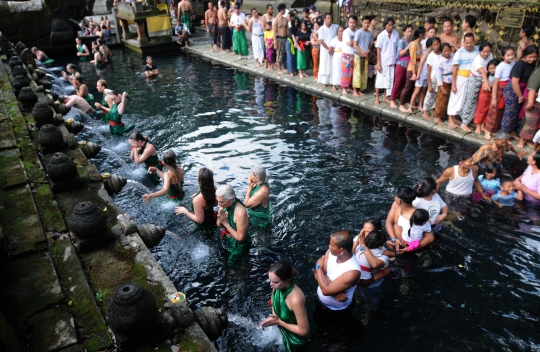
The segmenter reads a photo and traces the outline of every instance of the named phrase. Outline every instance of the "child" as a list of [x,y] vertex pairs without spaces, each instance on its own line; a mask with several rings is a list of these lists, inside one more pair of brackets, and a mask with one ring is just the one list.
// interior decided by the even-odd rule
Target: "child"
[[447,110],[449,98],[452,86],[452,76],[453,70],[451,48],[448,43],[443,43],[441,46],[441,52],[442,54],[437,64],[437,95],[434,113],[434,121],[439,124],[442,124],[442,119],[447,117]]
[[422,115],[425,119],[430,120],[430,117],[428,113],[429,110],[433,110],[435,106],[437,94],[437,83],[436,79],[437,65],[438,61],[441,56],[440,48],[441,46],[441,42],[439,38],[433,36],[431,44],[431,51],[426,60],[427,66],[427,93],[424,100],[423,109],[423,115]]
[[475,134],[480,134],[484,129],[484,123],[488,113],[490,105],[493,86],[495,75],[496,68],[500,60],[494,59],[489,61],[487,67],[488,78],[488,82],[490,87],[490,91],[480,90],[478,97],[478,102],[473,122],[476,124]]
[[266,55],[267,59],[265,63],[265,68],[271,70],[273,70],[274,66],[274,57],[273,59],[274,54],[273,37],[272,25],[272,21],[267,21],[266,25],[266,29],[264,32],[264,38],[266,49]]
[[485,119],[484,130],[486,132],[484,138],[491,141],[491,133],[496,133],[499,129],[504,111],[504,104],[503,91],[509,79],[510,81],[510,74],[515,63],[514,60],[514,49],[511,47],[504,47],[502,50],[503,61],[498,65],[497,65],[494,77],[490,109],[489,107],[487,118]]
[[523,200],[523,191],[515,191],[514,180],[510,177],[502,177],[500,183],[501,189],[495,194],[491,196],[491,201],[501,208],[504,206],[514,206],[515,200]]
[[[424,233],[431,233],[431,225],[429,221],[429,213],[424,209],[417,209],[413,214],[410,219],[410,227],[408,231],[402,233],[402,239],[394,242],[390,241],[387,242],[387,245],[394,247],[397,253],[408,251],[413,251],[418,248],[420,242],[424,236]],[[400,245],[403,246],[403,250],[400,250]]]
[[427,59],[429,55],[432,51],[432,45],[433,41],[432,38],[428,38],[426,42],[426,50],[423,52],[420,60],[419,71],[416,76],[411,77],[411,79],[416,79],[414,91],[412,95],[408,110],[409,113],[412,113],[412,108],[415,104],[416,99],[419,95],[419,101],[418,106],[419,110],[423,112],[424,97],[428,86],[427,77]]
[[495,194],[500,190],[500,164],[493,162],[491,162],[485,167],[483,175],[477,176],[483,191],[482,197],[485,201],[490,202],[490,197]]

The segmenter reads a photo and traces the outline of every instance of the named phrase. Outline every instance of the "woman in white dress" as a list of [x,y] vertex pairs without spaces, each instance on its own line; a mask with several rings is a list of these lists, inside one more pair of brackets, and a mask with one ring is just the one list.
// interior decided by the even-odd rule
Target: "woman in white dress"
[[341,77],[342,55],[342,47],[343,49],[342,35],[345,28],[341,25],[338,29],[337,37],[333,38],[330,44],[330,52],[333,56],[332,61],[332,74],[331,78],[332,90],[336,90],[341,84]]

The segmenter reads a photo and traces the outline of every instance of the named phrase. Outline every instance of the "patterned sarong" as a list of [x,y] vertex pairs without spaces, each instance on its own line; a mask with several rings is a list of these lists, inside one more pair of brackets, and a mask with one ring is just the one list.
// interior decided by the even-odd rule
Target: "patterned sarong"
[[354,65],[354,56],[353,54],[349,54],[343,53],[342,55],[341,74],[341,87],[343,88],[347,88],[351,87],[353,73]]

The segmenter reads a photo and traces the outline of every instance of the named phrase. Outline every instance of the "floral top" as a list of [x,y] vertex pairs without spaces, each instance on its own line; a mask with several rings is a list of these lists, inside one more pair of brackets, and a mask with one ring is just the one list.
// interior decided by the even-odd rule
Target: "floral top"
[[403,66],[401,67],[407,68],[409,64],[410,58],[409,52],[406,52],[406,54],[400,57],[400,52],[402,51],[409,45],[410,41],[404,37],[403,38],[399,40],[397,48],[397,55],[398,59],[396,65]]
[[452,83],[452,75],[454,66],[452,63],[453,55],[452,53],[449,59],[447,59],[441,55],[437,65],[437,86],[442,86],[444,82],[445,83]]
[[413,65],[418,74],[418,70],[421,59],[422,53],[422,47],[421,43],[416,40],[411,43],[411,44],[409,48],[409,52],[410,60],[409,64],[407,68],[408,71],[412,71]]

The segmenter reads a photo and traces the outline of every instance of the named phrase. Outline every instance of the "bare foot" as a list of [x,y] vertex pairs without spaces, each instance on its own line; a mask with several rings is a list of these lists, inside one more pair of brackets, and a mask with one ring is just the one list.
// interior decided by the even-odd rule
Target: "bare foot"
[[434,120],[437,124],[441,124],[444,122],[439,118],[434,118]]
[[359,92],[353,91],[353,96],[358,97],[361,95],[358,93]]
[[302,79],[304,77],[301,72],[299,72],[298,77]]
[[430,116],[428,115],[427,111],[424,110],[422,116],[423,118],[427,120],[431,120]]
[[295,76],[294,75],[293,73],[290,73],[290,76],[291,78]]
[[486,134],[484,135],[484,139],[489,140],[491,140],[491,133],[486,131]]
[[412,110],[409,106],[409,109],[407,109],[402,105],[400,105],[399,109],[401,112],[408,113],[412,113]]
[[283,75],[284,74],[283,70],[279,70],[279,75]]
[[421,107],[420,107],[417,109],[421,112],[424,112],[424,109]]
[[214,49],[212,48],[209,50],[212,52],[214,52]]
[[394,101],[391,101],[390,103],[390,107],[394,109],[398,109],[398,108]]
[[322,85],[323,89],[326,89],[328,87],[326,86],[328,85],[324,84]]
[[257,62],[257,66],[255,67],[260,68],[260,64],[261,63]]
[[346,89],[344,87],[342,90],[342,95],[347,95],[348,93]]
[[335,91],[336,91],[336,86],[332,86],[332,90]]
[[362,93],[359,89],[358,94],[359,96],[363,96],[366,94]]
[[482,132],[480,126],[481,125],[477,125],[475,129],[475,134],[480,135]]
[[469,133],[473,131],[466,125],[461,124],[463,125],[460,126],[462,130]]
[[380,103],[378,97],[376,100],[375,98],[374,105],[379,105]]
[[514,139],[519,139],[519,135],[518,137],[517,134],[514,132],[513,132],[509,134],[510,137]]
[[[383,98],[383,102],[392,104],[392,103],[385,95]],[[396,107],[397,109],[397,106]]]
[[448,122],[448,126],[453,129],[456,129],[458,127],[454,122],[449,120]]
[[521,142],[516,145],[516,149],[523,150],[524,148],[524,144],[522,144]]

